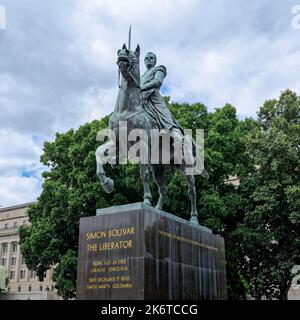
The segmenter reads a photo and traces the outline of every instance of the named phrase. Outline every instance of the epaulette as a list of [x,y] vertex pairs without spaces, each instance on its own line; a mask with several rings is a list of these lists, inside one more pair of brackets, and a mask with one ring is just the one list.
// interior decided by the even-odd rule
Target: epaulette
[[155,71],[160,71],[164,73],[166,77],[167,73],[167,71],[165,66],[161,65],[160,65],[155,68],[157,70]]

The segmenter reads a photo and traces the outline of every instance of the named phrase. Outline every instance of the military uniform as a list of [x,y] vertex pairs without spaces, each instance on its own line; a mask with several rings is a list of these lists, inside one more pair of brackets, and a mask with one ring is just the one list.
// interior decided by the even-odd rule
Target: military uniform
[[153,126],[153,128],[173,130],[177,128],[183,134],[183,130],[171,113],[160,93],[160,88],[162,84],[163,80],[166,76],[167,72],[164,66],[160,65],[148,70],[142,75],[141,80],[141,86],[150,86],[151,88],[151,83],[160,82],[160,86],[153,88],[144,90],[141,92],[142,100],[142,104],[145,111],[149,114],[151,123]]

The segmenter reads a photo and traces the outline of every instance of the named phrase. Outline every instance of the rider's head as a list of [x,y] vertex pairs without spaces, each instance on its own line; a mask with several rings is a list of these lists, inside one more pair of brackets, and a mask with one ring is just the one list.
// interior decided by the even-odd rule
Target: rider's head
[[147,69],[149,69],[155,66],[157,61],[156,55],[154,53],[150,52],[148,52],[145,57],[144,61],[145,63],[145,67],[146,65]]

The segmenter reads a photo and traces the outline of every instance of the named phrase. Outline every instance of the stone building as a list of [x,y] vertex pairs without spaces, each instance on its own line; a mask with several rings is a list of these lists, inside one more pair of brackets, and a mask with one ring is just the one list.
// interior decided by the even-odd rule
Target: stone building
[[0,265],[7,269],[9,281],[8,288],[4,294],[0,295],[0,299],[18,300],[54,300],[59,299],[52,278],[53,269],[47,271],[46,276],[43,282],[39,282],[35,272],[28,269],[20,251],[19,243],[19,235],[18,231],[20,226],[28,224],[27,208],[31,203],[21,205],[3,208],[0,208]]

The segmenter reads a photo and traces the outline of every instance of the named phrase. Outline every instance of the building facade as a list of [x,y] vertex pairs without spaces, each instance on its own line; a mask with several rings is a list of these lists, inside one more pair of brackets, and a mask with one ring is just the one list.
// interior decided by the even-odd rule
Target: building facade
[[20,226],[25,225],[29,223],[27,212],[28,207],[31,203],[5,208],[0,208],[0,265],[6,268],[8,274],[9,282],[7,290],[4,294],[0,295],[0,299],[23,300],[54,300],[59,299],[55,288],[55,284],[52,280],[53,269],[47,271],[46,276],[43,282],[39,281],[34,271],[29,270],[25,264],[25,260],[20,251],[19,240],[19,231]]

